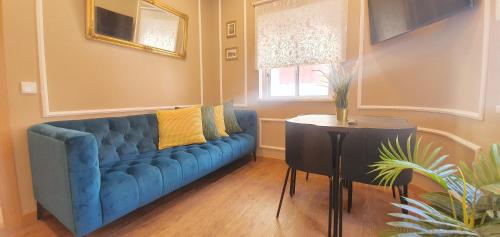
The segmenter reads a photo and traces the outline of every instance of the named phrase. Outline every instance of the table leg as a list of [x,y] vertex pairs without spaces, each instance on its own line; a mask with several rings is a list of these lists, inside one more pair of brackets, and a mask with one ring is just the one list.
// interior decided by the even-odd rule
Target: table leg
[[333,237],[342,236],[342,200],[341,193],[342,195],[341,171],[341,152],[342,148],[343,140],[346,134],[342,133],[332,132],[329,134],[331,139],[332,149],[332,160],[333,182],[333,196],[334,200],[333,204],[334,212]]

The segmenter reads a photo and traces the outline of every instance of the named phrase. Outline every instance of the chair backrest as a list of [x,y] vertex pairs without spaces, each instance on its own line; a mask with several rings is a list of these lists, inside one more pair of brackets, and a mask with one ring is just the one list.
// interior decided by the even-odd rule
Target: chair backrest
[[[412,140],[411,149],[413,150],[416,137],[416,128],[392,129],[376,129],[366,128],[364,129],[355,129],[345,138],[342,149],[342,176],[351,181],[369,184],[379,184],[374,179],[378,174],[374,172],[370,172],[374,169],[371,165],[380,160],[379,149],[382,143],[386,144],[389,140],[394,146],[397,137],[404,152],[407,153],[406,143],[409,136],[412,136]],[[412,170],[404,170],[395,181],[395,185],[406,185],[410,183],[412,178]]]
[[291,123],[286,121],[286,161],[289,166],[298,170],[311,173],[329,176],[333,176],[335,169],[332,157],[332,152],[338,149],[332,145],[332,141],[328,132],[324,128],[313,125]]

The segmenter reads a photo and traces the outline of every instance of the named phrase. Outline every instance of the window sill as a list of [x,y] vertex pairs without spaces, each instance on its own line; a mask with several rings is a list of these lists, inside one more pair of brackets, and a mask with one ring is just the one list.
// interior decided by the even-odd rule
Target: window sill
[[261,98],[260,97],[259,102],[333,102],[333,101],[332,97],[328,96],[319,96],[317,97],[273,97]]

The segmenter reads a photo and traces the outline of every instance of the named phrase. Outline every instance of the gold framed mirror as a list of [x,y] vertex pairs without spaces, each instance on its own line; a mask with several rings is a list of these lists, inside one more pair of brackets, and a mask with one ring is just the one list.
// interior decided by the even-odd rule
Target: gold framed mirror
[[87,0],[87,25],[86,34],[88,38],[109,43],[133,48],[178,58],[185,58],[186,54],[188,22],[188,16],[181,12],[163,3],[159,0]]

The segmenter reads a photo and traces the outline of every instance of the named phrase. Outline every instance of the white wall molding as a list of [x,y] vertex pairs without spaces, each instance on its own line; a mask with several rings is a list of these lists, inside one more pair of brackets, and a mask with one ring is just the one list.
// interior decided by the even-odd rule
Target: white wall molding
[[243,2],[244,6],[244,12],[243,17],[244,21],[243,23],[244,31],[243,29],[244,39],[244,99],[245,103],[244,101],[245,108],[248,104],[248,48],[247,19],[247,8],[248,0],[244,0]]
[[108,109],[103,109],[85,110],[63,111],[50,112],[43,117],[60,117],[69,116],[88,115],[105,114],[118,113],[141,112],[153,112],[159,110],[163,110],[174,109],[180,107],[190,107],[196,105],[177,105],[173,106],[163,106],[141,107],[120,108]]
[[45,46],[44,20],[43,11],[43,0],[36,0],[36,19],[37,33],[38,53],[39,75],[42,106],[42,113],[43,117],[49,117],[51,114],[49,107],[49,103],[47,79],[46,57]]
[[218,25],[219,54],[219,91],[220,101],[221,105],[224,102],[223,97],[223,60],[224,54],[223,56],[224,49],[223,51],[222,36],[222,0],[218,0]]
[[[449,132],[444,131],[436,129],[429,128],[423,127],[418,127],[417,132],[430,134],[440,136],[448,139],[452,141],[469,149],[474,152],[474,158],[480,157],[481,152],[481,146],[478,145],[464,138]],[[262,143],[262,123],[265,122],[281,123],[285,123],[286,119],[266,118],[259,118],[259,148],[264,149],[268,149],[281,151],[285,151],[285,147],[281,147],[266,145]]]
[[[50,106],[48,82],[46,56],[44,20],[44,0],[36,0],[36,23],[37,35],[38,57],[41,102],[42,106],[42,117],[58,117],[82,115],[104,114],[113,113],[142,112],[140,111],[153,111],[163,109],[171,109],[177,107],[182,107],[191,106],[193,105],[182,105],[160,106],[136,107],[119,108],[99,109],[80,110],[60,111],[51,111]],[[202,57],[203,53],[202,39],[201,12],[201,0],[198,0],[198,28],[200,42],[199,46],[200,52],[200,100],[202,105],[204,96],[203,92],[204,86]]]
[[268,118],[259,118],[259,148],[264,149],[269,149],[274,150],[285,151],[285,149],[284,147],[280,147],[274,146],[264,145],[262,142],[262,123],[265,122],[270,122],[285,123],[286,119]]
[[481,1],[484,5],[483,14],[484,14],[483,21],[482,60],[480,79],[481,77],[480,85],[479,98],[477,111],[470,111],[457,109],[430,107],[400,106],[363,105],[362,98],[363,88],[362,84],[363,80],[364,49],[365,33],[365,24],[366,0],[360,0],[360,9],[359,54],[358,56],[360,63],[357,81],[358,81],[357,96],[357,109],[376,110],[392,110],[413,111],[445,114],[477,120],[484,120],[484,115],[486,96],[486,87],[488,68],[489,44],[491,9],[491,1]]
[[200,74],[200,93],[201,99],[200,99],[202,106],[204,103],[204,83],[203,56],[203,45],[202,26],[202,15],[201,0],[198,0],[198,18],[199,46],[199,51],[200,51],[199,55],[200,59],[199,58]]
[[[248,50],[247,27],[247,8],[248,0],[243,0],[243,38],[244,42],[243,49],[244,58],[243,56],[244,72],[243,74],[244,78],[244,104],[235,104],[236,107],[241,107],[243,108],[248,107]],[[219,34],[219,48],[220,52],[219,57],[219,81],[220,103],[224,103],[223,88],[223,63],[225,58],[223,44],[222,42],[223,36],[225,37],[225,33],[223,34],[222,27],[226,23],[222,22],[222,0],[218,0],[219,14],[219,28],[218,26]]]
[[423,133],[431,134],[440,136],[451,140],[473,151],[474,153],[474,158],[476,158],[480,156],[481,152],[481,146],[478,145],[464,138],[448,132],[440,130],[430,128],[422,127],[418,127],[417,131]]

